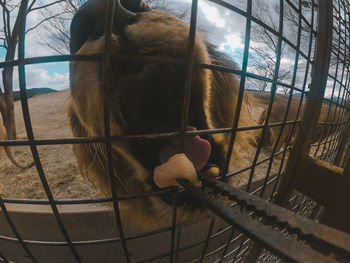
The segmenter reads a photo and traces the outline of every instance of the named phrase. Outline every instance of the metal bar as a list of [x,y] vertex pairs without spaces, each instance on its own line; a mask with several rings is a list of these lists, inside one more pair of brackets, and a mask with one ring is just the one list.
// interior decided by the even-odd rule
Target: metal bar
[[237,250],[233,259],[232,258],[232,262],[236,262],[236,260],[243,247],[248,241],[250,239],[246,238],[243,238],[240,245]]
[[329,65],[332,40],[332,1],[328,0],[322,0],[324,1],[319,1],[318,30],[315,60],[313,67],[311,85],[310,90],[305,108],[305,113],[303,117],[300,129],[289,158],[286,170],[286,176],[284,176],[278,191],[276,202],[281,205],[285,204],[291,191],[291,187],[300,156],[309,151],[309,143],[311,135],[311,131],[313,131],[317,121],[321,108],[323,95],[325,90]]
[[176,224],[177,212],[177,206],[178,192],[178,188],[176,188],[173,192],[173,214],[171,230],[171,235],[170,254],[170,263],[176,262],[175,261],[175,256],[174,252],[175,244]]
[[[123,226],[121,221],[119,203],[117,199],[118,195],[116,188],[114,186],[115,180],[113,163],[112,158],[112,150],[110,136],[110,112],[109,107],[110,103],[110,96],[108,96],[108,91],[111,90],[111,73],[110,66],[111,62],[112,46],[112,33],[114,24],[115,6],[115,0],[108,0],[106,4],[105,14],[104,43],[104,47],[102,63],[102,82],[103,84],[102,89],[103,109],[104,135],[106,140],[105,144],[107,156],[107,171],[113,203],[113,207],[115,219],[118,228],[123,250],[124,252],[124,257],[127,263],[131,262],[130,261],[130,257],[125,239],[124,234]],[[120,0],[117,0],[119,3],[120,5]]]
[[[267,124],[269,121],[272,111],[272,107],[277,89],[277,85],[276,84],[272,84],[271,91],[270,100],[266,115],[265,121],[264,125],[257,148],[252,164],[252,168],[249,176],[249,180],[247,186],[246,191],[249,192],[250,186],[252,182],[255,170],[255,167],[262,148],[264,139],[266,135],[268,127]],[[273,80],[277,81],[279,75],[279,71],[282,52],[281,53],[282,44],[282,40],[281,38],[283,34],[283,13],[284,1],[280,0],[279,15],[279,26],[278,39],[277,48],[276,61]]]
[[[338,52],[336,56],[337,58],[335,73],[335,75],[334,79],[337,79],[339,63],[340,51],[340,46],[341,44],[340,39],[339,37],[338,44]],[[332,107],[332,103],[331,102],[328,108],[326,119],[326,121],[328,121],[330,117]],[[336,85],[336,81],[334,81],[333,84],[332,92],[330,101],[333,102],[334,94]],[[323,126],[322,129],[320,138],[323,138],[325,131],[325,126]],[[319,144],[315,151],[314,156],[316,156],[318,152],[320,147],[319,148]],[[325,148],[325,144],[322,150],[321,155],[323,155],[326,147]],[[342,77],[340,78],[343,78],[344,74],[344,67],[343,65]],[[328,138],[330,130],[328,130],[326,138]],[[336,113],[337,107],[336,105],[334,112],[335,111],[334,113]],[[340,22],[338,20],[338,26],[340,26]],[[338,96],[337,103],[339,102],[339,95]],[[340,87],[339,89],[339,93],[340,93],[341,89]],[[340,4],[339,0],[338,2],[338,6]],[[334,122],[334,117],[333,120]]]
[[[43,170],[38,152],[36,146],[34,142],[34,136],[31,124],[29,112],[28,101],[26,91],[26,87],[25,66],[23,62],[25,55],[25,37],[26,19],[26,15],[22,16],[22,20],[23,19],[20,23],[18,46],[18,60],[19,62],[18,67],[19,81],[21,100],[22,109],[27,135],[30,145],[31,150],[36,166],[39,176],[47,196],[50,201],[51,209],[52,209],[59,227],[77,263],[78,262],[82,262],[76,250],[71,244],[71,240],[56,206],[54,203],[54,199],[52,193],[50,189]],[[25,2],[25,10],[27,10],[28,4],[28,0],[24,0]]]
[[[106,139],[103,137],[76,137],[72,138],[50,139],[34,139],[35,145],[57,145],[68,144],[91,143],[105,143]],[[173,137],[178,136],[182,133],[180,132],[171,132],[167,133],[145,134],[136,135],[116,136],[111,136],[110,139],[111,142],[123,141],[132,140],[148,140]],[[230,133],[234,130],[231,128],[219,128],[217,129],[211,129],[192,131],[186,131],[184,136],[203,135],[223,133]],[[31,143],[27,140],[9,140],[1,141],[0,139],[0,146],[27,146]],[[257,125],[255,126],[243,126],[237,128],[237,132],[241,132],[246,131],[255,130],[263,128],[263,125]],[[273,127],[280,126],[284,123],[280,122],[276,122],[274,123],[269,123],[267,127]],[[284,124],[289,125],[297,124],[301,121],[288,121]]]
[[[102,61],[102,55],[99,53],[95,54],[91,54],[81,55],[77,54],[63,55],[41,56],[28,58],[23,59],[25,65],[29,65],[47,63],[57,62],[80,61]],[[179,58],[160,58],[156,56],[136,55],[111,54],[111,59],[114,61],[135,61],[139,62],[148,61],[166,61],[170,63],[177,64],[185,64],[187,60]],[[0,62],[0,69],[10,66],[18,66],[20,60],[9,60],[11,61]]]
[[[57,205],[66,205],[87,204],[92,204],[112,202],[114,200],[111,198],[99,198],[95,199],[58,199],[53,201]],[[164,188],[164,189],[147,192],[136,193],[127,195],[119,195],[117,199],[118,201],[122,201],[153,196],[159,196],[163,194],[173,192],[172,188]],[[45,199],[27,199],[7,198],[3,198],[4,203],[23,204],[27,204],[46,205],[50,204],[50,201]]]
[[242,259],[243,261],[245,257],[250,250],[253,243],[254,243],[250,238],[249,240],[248,238],[247,243],[250,243],[238,254],[238,258],[237,262],[242,262]]
[[296,241],[286,239],[278,232],[267,226],[265,226],[249,217],[250,216],[240,212],[237,208],[233,208],[224,202],[214,197],[208,195],[205,191],[193,186],[184,180],[181,180],[181,184],[189,191],[204,205],[209,208],[223,219],[251,238],[263,244],[264,246],[282,259],[288,262],[337,262],[334,260],[324,256],[314,251],[307,246]]
[[[310,30],[309,40],[308,53],[308,58],[306,66],[302,89],[301,96],[299,103],[297,112],[295,118],[296,121],[299,117],[300,112],[305,92],[308,76],[310,64],[309,62],[310,60],[312,48],[313,38],[312,30]],[[286,152],[285,150],[281,159],[281,163],[279,168],[278,177],[277,179],[274,187],[271,194],[270,199],[272,199],[274,194],[276,191],[277,187],[279,184],[280,177],[286,157]],[[311,23],[310,27],[313,28],[314,24],[314,12],[315,14],[314,2],[312,1],[311,22]],[[290,142],[296,126],[297,125],[293,124],[291,131],[288,137],[286,145],[289,145]]]
[[187,60],[185,81],[184,92],[184,97],[181,124],[181,150],[183,153],[184,147],[184,135],[188,121],[190,101],[191,97],[191,88],[192,78],[194,63],[194,51],[196,32],[197,15],[198,7],[198,0],[192,0],[191,12],[190,25],[188,42],[187,51]]
[[[335,155],[335,164],[339,166],[341,165],[341,160],[344,154],[344,152],[348,138],[347,137],[349,134],[349,129],[350,121],[349,123],[350,114],[348,111],[347,122],[348,122],[344,127],[341,133],[341,140],[339,144],[340,149],[339,147],[336,157]],[[348,66],[347,82],[350,83],[349,81],[350,77],[350,71]],[[347,97],[346,101],[349,101],[349,95],[347,92]]]
[[2,211],[3,214],[16,238],[10,238],[12,239],[19,243],[27,254],[28,258],[29,258],[33,261],[32,262],[36,263],[37,261],[34,256],[29,249],[19,233],[9,214],[5,205],[1,197],[0,198],[0,207]]
[[[240,246],[237,247],[229,252],[229,253],[226,254],[224,258],[225,259],[229,257],[235,253],[237,253],[237,252],[240,248]],[[242,242],[244,243],[240,243],[244,245],[244,244],[249,241],[249,239],[245,239],[245,241],[243,240]],[[242,234],[241,233],[240,237],[244,238],[244,235]],[[231,260],[229,262],[231,263],[235,261]]]
[[[247,12],[238,8],[233,5],[221,0],[209,0],[207,1],[212,2],[241,15],[245,17],[247,17]],[[272,28],[272,27],[260,20],[255,17],[251,16],[252,21],[261,26],[269,31],[274,35],[278,35],[278,32]],[[303,22],[307,25],[307,26],[311,28],[311,33],[316,34],[316,33],[310,25],[309,21],[303,15],[302,17]],[[289,41],[288,39],[283,36],[281,36],[282,40],[292,47],[294,49],[296,49],[294,44]],[[296,50],[305,58],[307,58],[305,54],[300,50]],[[291,6],[293,8],[294,4],[291,4],[290,0],[286,0]]]
[[[253,165],[251,165],[245,168],[240,169],[240,170],[229,173],[227,176],[231,177],[241,173],[245,171],[247,171],[253,168]],[[259,161],[255,164],[255,168],[256,167],[271,159],[272,157],[273,156],[269,156]],[[291,149],[291,146],[288,146],[287,148],[278,152],[274,154],[274,156],[281,155],[279,154],[284,153],[290,149]]]
[[236,231],[233,227],[232,230],[232,231],[230,235],[229,239],[228,239],[224,249],[222,255],[220,259],[217,263],[222,263],[222,261],[223,261],[229,247],[231,243],[231,241]]
[[[293,94],[293,89],[291,89],[289,93],[288,101],[286,107],[282,123],[283,123],[281,127],[280,128],[275,144],[272,150],[271,156],[273,156],[276,151],[283,132],[285,126],[284,124],[287,120],[288,115],[290,107],[292,102]],[[297,47],[298,51],[300,49],[301,35],[301,17],[302,5],[300,1],[299,2],[299,8],[300,12],[298,12],[298,24],[297,43]],[[268,169],[267,170],[265,179],[262,190],[259,197],[263,197],[265,188],[268,181],[274,158],[271,158],[268,165]],[[295,84],[298,67],[299,58],[299,54],[300,53],[296,52],[292,79],[291,86],[294,86]],[[301,103],[299,103],[299,107],[301,107]]]
[[[230,163],[238,126],[239,119],[243,100],[246,78],[243,74],[241,77],[240,84],[235,113],[234,121],[232,125],[232,131],[225,160],[224,166],[222,172],[222,180],[227,182],[227,175],[229,168]],[[253,0],[247,0],[247,14],[246,18],[245,37],[244,49],[243,58],[242,72],[247,72],[249,53],[251,25],[252,1]]]
[[[346,119],[346,111],[348,116],[347,121],[349,121],[349,112],[350,110],[348,110],[343,107],[340,107],[346,105],[349,99],[349,93],[345,93],[346,89],[346,86],[348,86],[349,77],[350,69],[349,71],[349,66],[347,66],[347,71],[345,83],[345,86],[340,85],[336,105],[333,116],[333,121]],[[342,134],[345,130],[345,124],[342,128],[340,125],[333,127],[331,127],[333,130],[333,134],[329,137],[330,142],[327,151],[334,152],[339,148],[339,141],[334,139],[338,138],[337,137],[338,133]],[[343,68],[340,82],[342,83],[344,78],[344,74],[346,65],[343,62]],[[329,156],[328,161],[331,162],[336,159],[334,155],[335,154],[333,154]],[[343,88],[343,92],[342,96],[341,106],[339,106],[340,93],[342,88]],[[331,132],[330,128],[327,134],[327,138]],[[340,8],[340,2],[338,2],[339,10]],[[345,42],[347,38],[345,34]],[[340,28],[340,23],[339,26]],[[324,148],[325,150],[325,145]]]
[[210,237],[212,234],[213,229],[215,221],[215,218],[212,218],[210,222],[210,225],[209,225],[207,237],[206,237],[203,249],[200,261],[200,263],[203,263],[204,258],[207,252],[208,247],[210,239]]
[[227,197],[231,200],[236,202],[241,206],[248,209],[249,211],[253,211],[256,215],[261,216],[268,222],[273,222],[272,224],[282,228],[287,229],[290,233],[299,235],[298,237],[308,242],[312,242],[323,245],[325,247],[332,249],[338,253],[350,259],[350,235],[347,234],[340,231],[320,224],[314,223],[310,220],[298,215],[297,215],[286,209],[264,200],[239,189],[223,183],[213,178],[205,177],[201,177],[202,182]]
[[[263,76],[248,72],[244,72],[240,70],[218,65],[208,64],[199,64],[200,67],[208,69],[215,70],[222,72],[230,73],[238,75],[242,77],[243,76],[260,80],[273,84],[284,87],[296,90],[297,91],[307,93],[302,90],[292,86],[283,82],[279,82],[278,80],[274,80]],[[312,64],[311,61],[310,64]]]

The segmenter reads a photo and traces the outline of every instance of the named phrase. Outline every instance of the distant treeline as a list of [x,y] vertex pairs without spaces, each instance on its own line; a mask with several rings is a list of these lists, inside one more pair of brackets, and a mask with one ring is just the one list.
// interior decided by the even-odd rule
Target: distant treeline
[[[31,89],[28,89],[27,92],[27,97],[30,98],[36,95],[38,95],[50,93],[56,92],[58,91],[53,89],[47,88],[35,88]],[[13,93],[14,97],[14,101],[20,100],[20,92],[18,91],[14,91]]]

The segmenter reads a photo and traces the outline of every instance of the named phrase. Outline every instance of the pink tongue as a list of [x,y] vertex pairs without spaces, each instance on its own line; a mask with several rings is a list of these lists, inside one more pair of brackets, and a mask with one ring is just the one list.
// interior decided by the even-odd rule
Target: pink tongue
[[[203,139],[198,136],[192,136],[194,137],[187,136],[189,137],[185,137],[184,148],[184,152],[191,162],[197,171],[201,170],[206,164],[209,158],[211,151],[211,146],[208,140]],[[160,152],[160,161],[163,163],[167,162],[170,157],[180,152],[181,139],[176,138],[171,141],[173,144],[168,144],[163,147]]]

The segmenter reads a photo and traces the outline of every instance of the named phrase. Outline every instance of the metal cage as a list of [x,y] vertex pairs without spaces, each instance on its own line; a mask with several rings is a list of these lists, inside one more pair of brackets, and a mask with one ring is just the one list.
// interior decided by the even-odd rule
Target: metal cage
[[[189,39],[189,53],[186,61],[187,77],[181,129],[174,133],[112,137],[109,130],[108,107],[104,107],[105,136],[101,138],[82,138],[36,139],[33,133],[26,91],[26,65],[42,63],[83,60],[102,60],[104,69],[108,68],[112,59],[154,59],[150,57],[139,58],[111,56],[110,41],[114,1],[110,0],[106,12],[106,40],[104,53],[88,56],[68,55],[26,58],[25,51],[26,20],[21,21],[20,35],[18,47],[18,59],[0,63],[0,68],[18,67],[21,101],[28,139],[0,141],[0,146],[29,146],[48,200],[0,198],[1,215],[0,252],[0,261],[5,262],[183,262],[266,262],[334,262],[338,260],[350,261],[350,245],[349,227],[336,221],[330,214],[350,219],[345,203],[339,206],[340,198],[349,198],[345,192],[350,173],[348,150],[350,123],[349,93],[350,67],[349,59],[350,43],[350,3],[344,0],[295,1],[289,0],[279,0],[279,26],[277,30],[254,16],[254,0],[247,0],[243,9],[225,0],[207,0],[245,18],[245,38],[242,68],[238,69],[206,64],[194,65],[193,56],[198,4],[198,0],[192,0]],[[146,233],[129,233],[120,218],[119,203],[126,199],[169,193],[176,199],[179,189],[173,188],[147,193],[139,193],[129,196],[121,196],[112,188],[112,197],[84,200],[58,200],[53,197],[38,152],[37,146],[91,143],[103,143],[107,147],[109,176],[112,182],[111,142],[123,140],[144,140],[177,135],[231,133],[231,139],[223,170],[223,179],[247,172],[249,176],[243,191],[209,178],[200,178],[208,189],[198,189],[183,180],[181,184],[199,200],[215,212],[219,217],[210,219],[199,226],[193,223],[176,224],[177,206],[173,206],[173,222],[169,227]],[[198,67],[235,74],[241,79],[235,121],[231,127],[213,130],[185,131],[189,108],[190,81],[193,67]],[[251,30],[253,22],[277,38],[278,50],[273,79],[249,71]],[[241,103],[247,84],[252,79],[266,82],[270,85],[264,122],[254,127],[239,127],[238,123]],[[247,167],[234,172],[227,169],[237,133],[249,130],[260,130],[261,134],[252,163]],[[289,83],[279,81],[278,76],[282,58],[281,45],[286,45],[295,52],[294,69]],[[295,44],[284,33],[284,10],[287,5],[298,18]],[[277,122],[270,120],[279,87],[287,89],[283,120]],[[278,135],[268,154],[262,155],[264,141],[271,128],[276,129]],[[82,234],[85,238],[79,239],[76,231],[78,224],[75,218],[88,221],[87,226],[96,230]],[[293,121],[286,118],[294,98],[297,98],[297,112]],[[112,215],[114,219],[106,226],[94,226],[96,221]],[[265,177],[258,180],[253,179],[258,166],[264,166]],[[226,196],[234,202],[226,203],[214,197],[218,192]],[[98,209],[92,204],[113,204],[113,211],[103,206]],[[279,142],[287,129],[286,143],[279,149]],[[311,17],[305,17],[302,9],[309,5]],[[324,119],[319,118],[323,105],[327,105]],[[317,129],[319,139],[312,142],[311,138]],[[341,231],[316,223],[316,219]],[[302,83],[296,83],[297,74],[302,74]],[[301,72],[298,66],[302,60],[306,68]],[[109,80],[108,70],[104,70],[104,79]],[[150,251],[155,245],[160,247],[158,252]],[[27,222],[34,222],[34,226],[28,227]],[[329,98],[323,96],[328,88]],[[53,234],[48,234],[50,228],[55,229]],[[105,106],[110,98],[105,96]],[[196,241],[191,240],[191,236],[196,236]],[[24,208],[24,212],[19,212],[18,208]],[[333,186],[334,179],[339,185]]]

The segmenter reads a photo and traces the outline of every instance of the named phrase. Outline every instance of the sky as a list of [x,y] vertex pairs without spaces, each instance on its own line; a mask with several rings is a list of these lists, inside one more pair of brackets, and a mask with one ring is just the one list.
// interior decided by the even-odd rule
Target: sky
[[[217,47],[220,50],[232,57],[238,65],[242,65],[244,42],[246,18],[243,16],[211,2],[207,0],[199,0],[197,23],[198,30],[202,36]],[[40,64],[26,66],[27,88],[33,88],[48,87],[58,90],[67,89],[69,86],[68,62]],[[57,52],[42,44],[40,38],[45,37],[44,29],[40,26],[26,35],[26,57],[57,55]],[[189,13],[191,6],[191,0],[168,0],[166,3],[166,9],[176,14]],[[282,57],[281,69],[293,66],[295,58],[295,52],[287,52]],[[34,25],[43,17],[42,12],[35,11],[29,14],[27,18],[27,27]],[[227,0],[225,1],[245,11],[247,2],[246,0]],[[284,33],[293,44],[297,41],[294,33],[290,30],[284,30]],[[18,90],[18,75],[15,70],[14,81],[14,89]],[[4,60],[4,51],[0,46],[0,61]],[[250,45],[259,45],[260,43],[256,42],[252,39]],[[269,0],[270,8],[277,0]],[[253,10],[258,7],[253,0]],[[300,70],[297,74],[301,76],[305,73]],[[299,63],[303,64],[307,63],[301,58]],[[265,20],[266,24],[273,23],[273,21]],[[49,0],[40,0],[45,4]],[[183,19],[189,21],[189,15]],[[250,51],[250,55],[254,57],[254,52]],[[0,19],[0,28],[1,24],[2,19]],[[278,18],[278,12],[275,17]]]
[[[226,50],[229,55],[236,59],[238,64],[242,58],[241,48],[243,48],[242,34],[241,29],[244,28],[245,20],[244,18],[208,1],[204,0],[199,0],[198,21],[198,28],[207,39],[214,44],[221,50]],[[47,87],[59,90],[68,88],[69,84],[68,63],[59,62],[61,63],[51,63],[26,66],[27,88],[34,88]],[[51,55],[57,55],[57,52],[42,44],[39,37],[43,35],[43,28],[40,26],[26,35],[26,57],[46,56]],[[180,13],[190,9],[190,0],[170,0],[166,2],[170,10],[175,10]],[[42,12],[31,12],[27,18],[27,27],[34,25],[42,18]],[[18,91],[18,75],[15,69],[14,82],[14,89]],[[0,47],[0,61],[4,61],[5,50]],[[230,1],[235,2],[242,6],[242,1]]]

